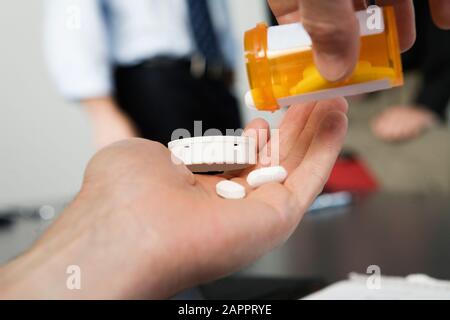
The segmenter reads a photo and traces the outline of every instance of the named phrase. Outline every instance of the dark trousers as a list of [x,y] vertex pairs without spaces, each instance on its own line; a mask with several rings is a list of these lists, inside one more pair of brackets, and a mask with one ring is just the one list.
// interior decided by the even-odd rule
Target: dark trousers
[[153,65],[144,63],[138,66],[128,67],[117,67],[115,71],[115,96],[119,105],[134,122],[138,129],[141,137],[160,142],[166,145],[171,140],[174,130],[182,128],[187,129],[194,137],[194,121],[202,121],[203,132],[210,128],[218,129],[225,135],[227,129],[236,129],[241,128],[241,123],[237,101],[230,91],[225,81],[209,79],[205,77],[195,79],[191,74],[189,66],[181,64]]
[[432,111],[442,119],[445,119],[445,113],[450,97],[450,31],[445,31],[438,28],[433,23],[428,5],[428,1],[416,0],[414,2],[416,10],[417,39],[413,47],[403,55],[403,62],[405,71],[412,70],[419,70],[422,75],[422,83],[416,95],[416,103],[425,107]]

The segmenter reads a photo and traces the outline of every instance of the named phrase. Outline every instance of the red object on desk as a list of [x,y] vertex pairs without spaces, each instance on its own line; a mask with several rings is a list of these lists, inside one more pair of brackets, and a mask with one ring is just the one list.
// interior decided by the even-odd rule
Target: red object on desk
[[380,188],[376,179],[362,160],[356,157],[340,157],[337,161],[333,169],[329,179],[325,186],[325,192],[331,192],[346,191],[358,193],[368,193],[377,191]]

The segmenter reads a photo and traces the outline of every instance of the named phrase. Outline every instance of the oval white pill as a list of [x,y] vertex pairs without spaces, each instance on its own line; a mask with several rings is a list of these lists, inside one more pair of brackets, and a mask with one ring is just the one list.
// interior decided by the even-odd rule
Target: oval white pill
[[241,199],[245,197],[246,193],[245,188],[241,185],[235,182],[227,180],[224,180],[216,184],[216,193],[220,196],[226,199]]
[[277,182],[281,183],[286,179],[287,175],[287,171],[281,166],[276,166],[272,167],[268,167],[255,170],[249,173],[247,177],[247,181],[250,186],[255,188],[267,183],[273,182]]

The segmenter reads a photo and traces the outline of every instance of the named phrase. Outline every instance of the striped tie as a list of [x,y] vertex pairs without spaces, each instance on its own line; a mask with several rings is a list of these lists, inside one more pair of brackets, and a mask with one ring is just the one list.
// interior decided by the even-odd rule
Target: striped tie
[[210,13],[208,7],[207,0],[187,0],[191,29],[198,53],[202,55],[208,63],[221,63],[223,59],[216,34],[213,25]]

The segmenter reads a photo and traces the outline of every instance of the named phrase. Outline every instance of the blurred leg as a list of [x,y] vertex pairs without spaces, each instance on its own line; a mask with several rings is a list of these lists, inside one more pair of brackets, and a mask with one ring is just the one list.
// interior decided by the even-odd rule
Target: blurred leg
[[437,123],[438,118],[444,119],[445,112],[450,96],[450,34],[435,27],[432,21],[426,1],[416,1],[416,23],[418,27],[416,43],[412,49],[402,57],[406,70],[417,69],[422,73],[422,83],[419,88],[413,106],[394,106],[386,110],[373,120],[372,129],[377,138],[387,141],[403,141],[416,137]]

